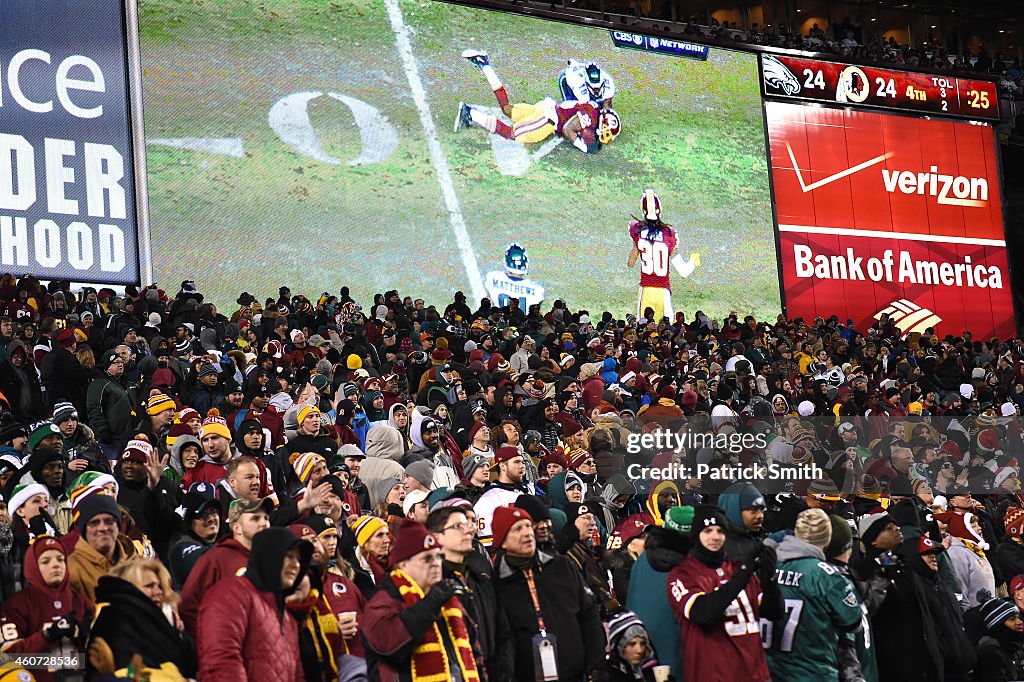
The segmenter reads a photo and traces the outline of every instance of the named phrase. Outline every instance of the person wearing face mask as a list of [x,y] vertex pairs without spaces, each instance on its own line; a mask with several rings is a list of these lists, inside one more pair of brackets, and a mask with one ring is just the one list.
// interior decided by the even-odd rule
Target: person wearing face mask
[[979,642],[977,653],[977,659],[972,679],[978,682],[1009,682],[1024,678],[1024,663],[1022,653],[1024,646],[1024,625],[1019,608],[1012,602],[993,598],[982,604],[979,610],[985,627],[985,633]]
[[[94,607],[93,602],[71,590],[66,553],[60,542],[52,536],[42,535],[34,539],[25,558],[24,571],[27,584],[24,589],[8,598],[0,609],[0,629],[3,651],[8,654],[27,653],[52,653],[58,655],[80,650],[84,646],[83,625],[91,620]],[[37,670],[36,680],[53,680],[53,675]]]
[[257,533],[252,542],[252,550],[245,574],[226,578],[214,586],[203,599],[198,618],[197,648],[200,664],[198,679],[221,680],[246,680],[250,682],[297,682],[305,678],[299,651],[298,623],[286,610],[285,601],[300,585],[311,562],[314,548],[311,543],[299,538],[288,528],[272,527]]
[[760,634],[760,617],[773,620],[783,615],[782,601],[775,578],[774,553],[760,548],[758,553],[741,561],[725,560],[725,514],[720,508],[700,504],[695,509],[691,531],[692,548],[687,556],[668,576],[668,598],[681,628],[683,679],[705,682],[731,682],[738,680],[766,682],[771,679]]

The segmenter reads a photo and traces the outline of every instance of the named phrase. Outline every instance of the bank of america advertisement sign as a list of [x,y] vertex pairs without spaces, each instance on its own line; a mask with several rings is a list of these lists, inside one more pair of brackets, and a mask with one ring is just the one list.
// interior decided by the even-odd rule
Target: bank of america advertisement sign
[[788,315],[810,317],[834,312],[866,329],[885,312],[905,333],[922,332],[931,326],[941,335],[973,331],[979,336],[1013,337],[1015,330],[994,136],[991,127],[962,122],[769,102],[766,109],[784,291]]
[[34,273],[45,279],[67,279],[80,282],[135,283],[140,280],[136,195],[126,43],[126,18],[121,0],[3,0],[0,4],[0,272]]

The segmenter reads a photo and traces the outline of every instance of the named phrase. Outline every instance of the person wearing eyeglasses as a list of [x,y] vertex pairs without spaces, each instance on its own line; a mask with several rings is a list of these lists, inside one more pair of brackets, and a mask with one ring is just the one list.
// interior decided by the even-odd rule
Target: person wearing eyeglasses
[[91,495],[79,503],[76,524],[81,535],[67,561],[72,590],[95,603],[95,590],[100,577],[107,574],[111,568],[137,555],[135,546],[131,540],[120,532],[122,514],[113,496],[100,493]]
[[427,520],[427,528],[436,535],[444,556],[442,578],[454,587],[456,596],[469,616],[468,624],[475,634],[488,669],[489,677],[495,678],[498,670],[497,657],[498,643],[507,639],[509,633],[498,617],[498,607],[493,582],[493,569],[485,557],[472,546],[476,531],[476,524],[467,517],[465,506],[445,506],[433,510]]
[[123,361],[113,349],[102,356],[96,368],[100,372],[89,384],[86,400],[90,426],[95,434],[109,460],[116,460],[133,434],[134,419],[133,406],[137,401],[137,386],[126,381],[123,376],[125,368]]

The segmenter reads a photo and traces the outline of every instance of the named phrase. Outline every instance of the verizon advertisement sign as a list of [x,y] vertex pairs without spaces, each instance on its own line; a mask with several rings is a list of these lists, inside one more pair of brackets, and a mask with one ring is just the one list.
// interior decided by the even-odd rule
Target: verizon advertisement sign
[[140,282],[135,179],[128,71],[126,19],[122,0],[4,0],[0,9],[0,272],[33,273],[48,279],[127,284]]
[[989,126],[769,102],[766,106],[785,298],[789,315],[809,317],[835,313],[867,329],[883,312],[896,319],[904,333],[921,332],[932,326],[939,334],[958,334],[967,328],[982,336],[1011,336],[1015,331],[993,133]]

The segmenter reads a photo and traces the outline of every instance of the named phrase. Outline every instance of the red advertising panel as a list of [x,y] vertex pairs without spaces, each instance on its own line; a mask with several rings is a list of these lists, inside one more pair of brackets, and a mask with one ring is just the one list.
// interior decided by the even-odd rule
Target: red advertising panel
[[897,318],[904,333],[934,327],[939,334],[958,334],[967,328],[982,336],[1010,336],[1015,332],[993,131],[988,126],[953,121],[921,119],[878,113],[767,102],[766,109],[773,183],[780,237],[780,255],[788,314],[807,317],[834,312],[866,328],[884,311]]

